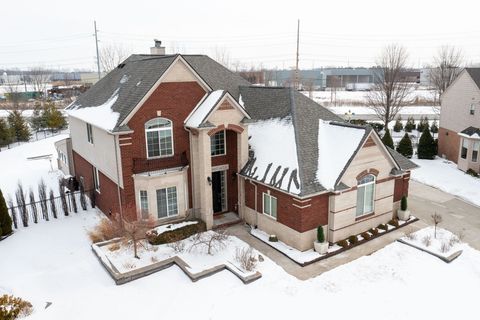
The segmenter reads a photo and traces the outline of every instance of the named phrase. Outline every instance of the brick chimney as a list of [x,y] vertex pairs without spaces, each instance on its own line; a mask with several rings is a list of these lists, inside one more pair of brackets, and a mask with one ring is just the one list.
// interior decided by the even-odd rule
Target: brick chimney
[[162,47],[161,45],[161,41],[156,39],[154,39],[154,47],[151,47],[150,50],[150,54],[155,55],[165,55],[165,47]]

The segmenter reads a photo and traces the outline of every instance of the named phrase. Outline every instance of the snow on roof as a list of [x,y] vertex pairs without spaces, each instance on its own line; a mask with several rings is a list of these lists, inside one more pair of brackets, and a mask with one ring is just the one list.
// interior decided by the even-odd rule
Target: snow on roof
[[88,107],[82,108],[78,108],[78,106],[73,105],[66,110],[68,115],[74,117],[98,127],[107,131],[112,131],[115,127],[120,115],[120,113],[112,111],[112,107],[118,98],[118,94],[119,90],[117,89],[107,101],[101,105],[97,106]]
[[[298,168],[297,149],[294,128],[291,118],[283,118],[285,119],[276,118],[255,122],[250,124],[248,129],[251,136],[249,143],[254,152],[256,172],[257,180],[261,180],[265,177],[264,182],[269,184],[278,167],[280,167],[276,180],[279,181],[283,173],[284,169],[289,168],[283,179],[279,187],[281,189],[296,194],[300,194],[300,188],[291,182],[290,191],[288,188],[290,176],[295,169],[298,175]],[[269,170],[268,169],[269,164],[273,164]]]
[[193,111],[189,117],[186,122],[186,126],[196,128],[200,126],[212,109],[217,103],[224,93],[224,90],[217,90],[211,92],[204,101],[201,102]]
[[365,129],[361,128],[356,128],[330,124],[328,121],[319,120],[318,143],[319,154],[317,171],[316,175],[318,182],[328,189],[334,189],[336,181],[344,168],[356,150],[362,139],[365,133]]

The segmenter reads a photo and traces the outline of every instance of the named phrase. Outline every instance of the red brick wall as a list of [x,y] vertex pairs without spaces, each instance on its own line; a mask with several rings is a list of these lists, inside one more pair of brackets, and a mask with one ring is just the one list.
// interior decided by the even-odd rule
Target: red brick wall
[[[321,225],[326,225],[328,222],[328,203],[329,195],[327,194],[319,195],[311,198],[311,201],[303,202],[299,202],[289,195],[267,187],[263,185],[257,184],[257,209],[261,214],[263,211],[263,193],[269,190],[271,195],[277,198],[277,221],[299,232],[305,232],[315,228]],[[249,181],[245,181],[245,205],[255,211],[255,188]],[[296,206],[309,206],[302,209]]]
[[230,130],[226,130],[226,155],[222,156],[215,156],[211,158],[211,162],[212,167],[225,164],[229,164],[229,169],[226,173],[227,187],[227,202],[228,206],[227,210],[230,211],[238,212],[238,177],[236,176],[238,159],[237,158],[237,133]]
[[[95,191],[96,197],[96,205],[103,213],[110,216],[111,213],[115,214],[119,213],[118,197],[117,188],[117,184],[106,176],[99,170],[100,192]],[[93,166],[86,160],[73,150],[73,155],[76,171],[77,180],[83,177],[86,191],[94,189],[93,176]]]
[[[161,117],[167,118],[173,122],[173,132],[174,156],[180,160],[180,155],[185,152],[190,163],[189,133],[183,128],[183,123],[186,118],[205,94],[205,92],[197,82],[182,82],[180,83],[162,83],[145,102],[129,121],[128,125],[134,132],[130,134],[132,145],[124,146],[121,147],[121,156],[124,186],[125,192],[125,200],[128,205],[135,204],[134,184],[132,176],[132,172],[133,158],[141,158],[146,159],[146,140],[144,126],[148,120],[158,117],[157,111],[161,111]],[[192,207],[192,192],[191,175],[190,168],[188,173],[189,185],[189,207]]]
[[400,201],[403,196],[408,196],[410,174],[409,172],[404,175],[404,176],[396,178],[395,180],[394,189],[394,197],[393,201],[395,202]]
[[456,132],[440,127],[438,135],[438,156],[446,155],[447,159],[456,163],[458,162],[458,158],[461,138]]

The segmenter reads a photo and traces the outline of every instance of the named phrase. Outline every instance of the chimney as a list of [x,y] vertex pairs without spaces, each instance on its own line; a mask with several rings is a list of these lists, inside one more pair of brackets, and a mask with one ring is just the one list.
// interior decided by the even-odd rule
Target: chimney
[[155,55],[165,55],[165,47],[162,47],[161,45],[161,41],[156,39],[154,39],[154,47],[151,47],[150,50],[150,54]]

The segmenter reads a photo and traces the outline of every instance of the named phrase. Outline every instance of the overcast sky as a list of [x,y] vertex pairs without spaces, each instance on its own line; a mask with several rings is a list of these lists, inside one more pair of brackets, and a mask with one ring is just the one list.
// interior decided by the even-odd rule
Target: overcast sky
[[394,42],[404,45],[409,53],[411,66],[416,67],[429,63],[438,47],[447,44],[461,47],[468,62],[480,62],[480,26],[478,18],[478,2],[461,0],[451,1],[404,0],[398,1],[383,0],[283,1],[240,0],[234,1],[199,0],[115,1],[3,0],[1,6],[0,67],[25,67],[37,66],[65,68],[95,68],[95,44],[93,36],[93,19],[98,23],[100,46],[112,44],[123,46],[133,53],[148,53],[154,37],[163,40],[168,52],[208,54],[215,58],[216,54],[223,52],[228,55],[232,64],[239,61],[241,65],[289,68],[295,65],[296,32],[297,19],[300,19],[300,67],[305,68],[325,66],[371,66],[384,45]]

